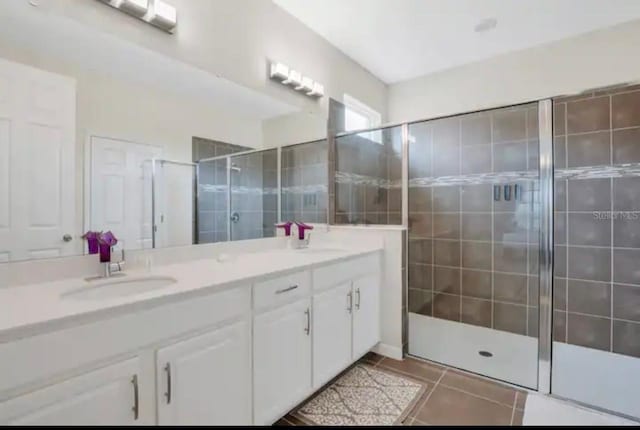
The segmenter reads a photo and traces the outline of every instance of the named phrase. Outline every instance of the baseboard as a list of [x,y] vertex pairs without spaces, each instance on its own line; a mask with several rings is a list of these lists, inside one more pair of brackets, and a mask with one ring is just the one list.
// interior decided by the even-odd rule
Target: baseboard
[[373,349],[372,351],[380,355],[397,360],[403,360],[403,353],[402,348],[382,343],[378,343]]

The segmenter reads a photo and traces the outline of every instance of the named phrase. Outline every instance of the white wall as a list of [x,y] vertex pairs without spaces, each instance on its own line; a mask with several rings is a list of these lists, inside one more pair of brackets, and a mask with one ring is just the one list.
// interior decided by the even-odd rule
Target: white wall
[[487,60],[451,69],[389,86],[388,121],[395,122],[417,120],[541,99],[558,95],[575,93],[587,89],[640,80],[640,56],[637,51],[640,38],[640,20],[621,25],[538,47],[504,55]]
[[325,139],[327,130],[327,119],[323,115],[303,112],[281,116],[263,121],[262,133],[264,147],[273,147]]
[[175,34],[169,35],[96,1],[58,0],[39,0],[41,12],[59,15],[76,20],[91,27],[175,58],[245,86],[265,93],[300,108],[306,112],[320,112],[326,116],[328,105],[328,96],[318,102],[268,79],[267,69],[268,59],[282,61],[324,84],[327,95],[341,100],[344,93],[351,94],[385,115],[386,111],[386,85],[310,29],[269,0],[173,0],[169,2],[178,8],[178,22]]

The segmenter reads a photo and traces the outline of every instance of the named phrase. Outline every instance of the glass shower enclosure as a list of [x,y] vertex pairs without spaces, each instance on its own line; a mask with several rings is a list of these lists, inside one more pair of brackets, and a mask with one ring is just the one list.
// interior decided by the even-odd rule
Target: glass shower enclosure
[[408,124],[408,267],[409,353],[415,355],[534,389],[538,387],[538,325],[540,212],[539,121],[538,103],[527,104]]
[[[334,135],[334,218],[337,224],[390,224],[390,201],[401,210],[401,224],[408,230],[403,264],[405,288],[405,353],[577,402],[634,419],[640,419],[640,228],[640,85],[621,85],[536,102],[352,132],[341,132]],[[390,196],[398,175],[384,162],[385,132],[393,154],[401,159],[401,200]]]

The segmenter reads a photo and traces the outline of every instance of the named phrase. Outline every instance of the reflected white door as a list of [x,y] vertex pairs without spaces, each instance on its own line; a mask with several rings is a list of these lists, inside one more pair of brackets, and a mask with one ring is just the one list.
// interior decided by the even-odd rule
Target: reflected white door
[[75,227],[75,102],[75,79],[0,59],[0,261],[53,257],[76,254],[80,249],[79,233]]
[[90,167],[91,171],[90,192],[87,197],[90,201],[90,218],[88,224],[90,230],[99,231],[111,230],[125,249],[150,248],[152,235],[151,200],[151,184],[150,179],[151,159],[160,156],[162,149],[158,146],[140,144],[117,139],[92,136],[90,143]]
[[164,160],[158,160],[155,166],[155,211],[156,247],[183,246],[193,244],[194,230],[194,203],[195,167],[187,163],[176,163]]

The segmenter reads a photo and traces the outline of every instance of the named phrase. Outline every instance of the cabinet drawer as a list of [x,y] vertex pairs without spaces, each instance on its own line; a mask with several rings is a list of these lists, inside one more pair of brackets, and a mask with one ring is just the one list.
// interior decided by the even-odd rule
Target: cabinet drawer
[[380,253],[375,253],[324,266],[313,270],[312,278],[314,291],[318,291],[344,283],[361,276],[368,274],[379,272],[381,263],[380,257]]
[[294,299],[308,296],[310,292],[310,273],[307,271],[302,271],[262,281],[255,282],[253,287],[254,295],[254,306],[256,309],[269,307],[277,304],[289,302]]

